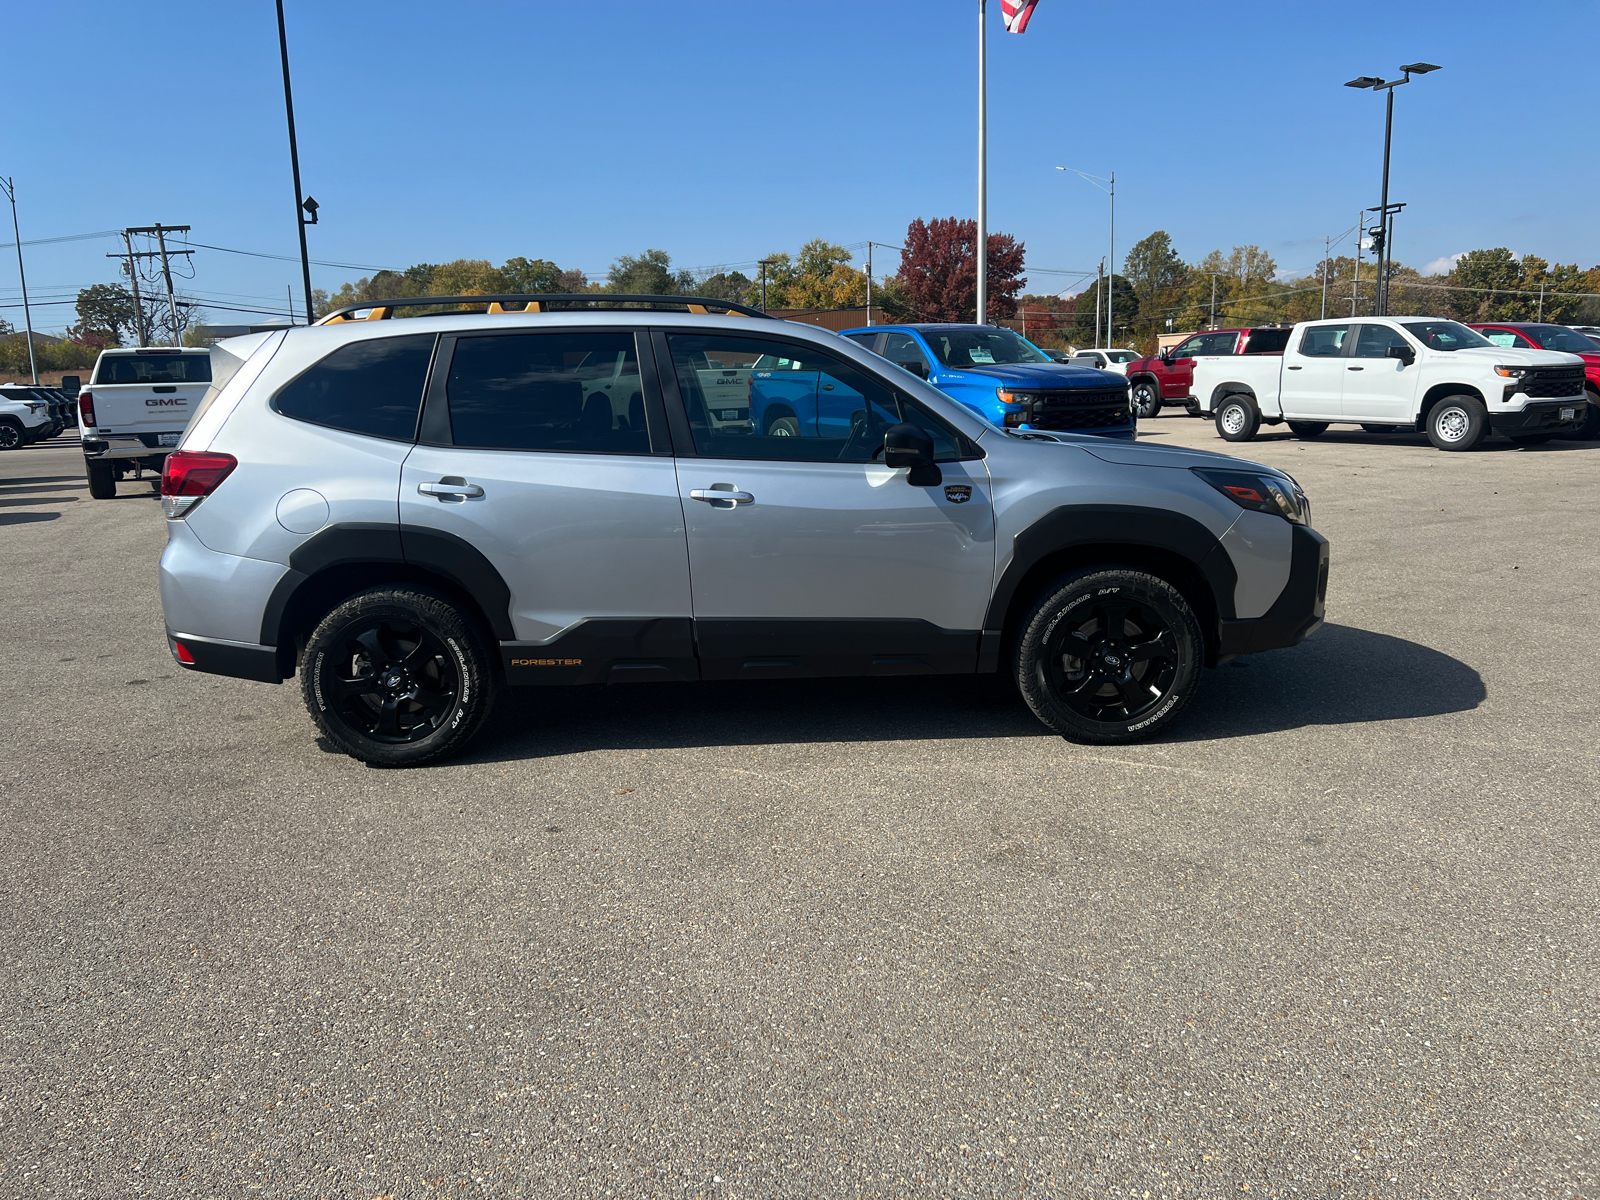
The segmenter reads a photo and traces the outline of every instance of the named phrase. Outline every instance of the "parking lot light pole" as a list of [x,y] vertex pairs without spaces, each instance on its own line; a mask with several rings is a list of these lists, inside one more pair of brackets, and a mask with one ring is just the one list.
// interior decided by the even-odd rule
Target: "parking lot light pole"
[[282,0],[276,0],[276,6],[292,172],[295,195],[296,217],[302,265],[307,324],[313,324],[315,319],[305,226],[309,223],[315,223],[317,205],[302,194],[299,168],[284,14]]
[[1109,247],[1107,260],[1111,288],[1106,294],[1106,332],[1107,346],[1114,337],[1114,327],[1112,322],[1114,299],[1115,258],[1114,251],[1115,205],[1115,174],[1113,170],[1109,178],[1096,176],[1073,168],[1057,166],[1057,170],[1070,172],[1077,175],[1108,194],[1110,201]]
[[1387,92],[1380,220],[1379,270],[1375,305],[1376,315],[1387,315],[1388,297],[1388,264],[1390,260],[1388,230],[1392,217],[1389,204],[1390,155],[1391,147],[1394,88],[1410,82],[1413,74],[1425,74],[1442,68],[1437,65],[1420,62],[1402,66],[1403,78],[1387,82],[1380,77],[1363,76],[1346,82],[1345,86],[1360,89]]
[[0,190],[4,191],[12,207],[14,232],[18,260],[19,278],[21,285],[30,368],[33,384],[38,385],[39,381],[36,363],[31,322],[31,311],[28,298],[23,261],[22,243],[19,230],[15,197],[14,177],[0,179]]

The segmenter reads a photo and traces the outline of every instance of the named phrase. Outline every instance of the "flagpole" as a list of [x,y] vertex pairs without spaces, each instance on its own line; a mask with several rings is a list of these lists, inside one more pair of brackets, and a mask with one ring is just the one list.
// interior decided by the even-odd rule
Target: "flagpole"
[[976,319],[978,324],[987,324],[987,160],[986,135],[986,0],[978,0],[979,21],[978,42],[978,176],[976,259]]

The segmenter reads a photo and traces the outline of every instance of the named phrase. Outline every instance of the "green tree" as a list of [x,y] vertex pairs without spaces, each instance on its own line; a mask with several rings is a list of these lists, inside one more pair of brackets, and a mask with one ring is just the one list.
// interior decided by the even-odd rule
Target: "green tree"
[[505,261],[498,270],[508,292],[526,294],[557,293],[564,291],[561,268],[551,261],[542,259],[530,260],[524,257],[513,257]]
[[137,333],[136,311],[131,291],[119,284],[96,284],[79,291],[76,302],[77,324],[68,329],[69,336],[74,340],[97,349],[124,344],[125,335],[131,340]]
[[1150,306],[1159,294],[1179,287],[1187,281],[1188,267],[1172,248],[1170,236],[1163,230],[1158,230],[1134,245],[1125,258],[1124,275],[1142,305]]
[[746,302],[752,281],[740,271],[717,270],[694,285],[694,294],[711,299],[718,299],[742,303]]
[[1083,346],[1093,345],[1097,323],[1096,313],[1098,305],[1101,344],[1108,347],[1122,344],[1128,341],[1137,322],[1139,309],[1139,300],[1129,280],[1121,275],[1112,277],[1107,287],[1112,301],[1112,319],[1115,323],[1115,329],[1106,330],[1105,298],[1099,280],[1078,297],[1071,333],[1073,343]]
[[638,256],[623,255],[615,259],[608,272],[607,290],[612,292],[651,295],[675,295],[693,292],[694,280],[689,271],[672,272],[670,255],[664,250],[648,249]]

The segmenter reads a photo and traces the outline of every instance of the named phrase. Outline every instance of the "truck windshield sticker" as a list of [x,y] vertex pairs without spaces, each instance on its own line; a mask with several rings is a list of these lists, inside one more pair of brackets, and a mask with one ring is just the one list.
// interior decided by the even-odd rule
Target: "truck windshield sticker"
[[990,350],[979,347],[972,347],[968,352],[971,362],[975,364],[991,365],[995,363],[994,355]]

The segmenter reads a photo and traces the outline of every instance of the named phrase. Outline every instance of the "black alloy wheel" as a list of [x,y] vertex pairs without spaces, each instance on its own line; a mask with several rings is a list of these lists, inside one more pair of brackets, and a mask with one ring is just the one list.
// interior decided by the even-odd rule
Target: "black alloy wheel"
[[379,766],[411,766],[461,748],[488,716],[497,680],[484,639],[476,624],[445,597],[418,587],[377,588],[350,598],[327,615],[308,640],[302,666],[302,686],[310,714],[326,735],[348,754]]
[[0,451],[18,449],[26,443],[26,437],[21,426],[11,421],[0,421]]
[[1074,740],[1109,743],[1151,736],[1176,718],[1194,696],[1203,659],[1203,642],[1198,622],[1183,596],[1164,579],[1128,568],[1093,568],[1071,575],[1046,589],[1031,613],[1017,648],[1016,668],[1019,687],[1031,708],[1046,724]]

